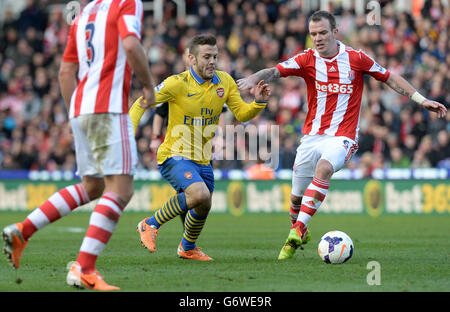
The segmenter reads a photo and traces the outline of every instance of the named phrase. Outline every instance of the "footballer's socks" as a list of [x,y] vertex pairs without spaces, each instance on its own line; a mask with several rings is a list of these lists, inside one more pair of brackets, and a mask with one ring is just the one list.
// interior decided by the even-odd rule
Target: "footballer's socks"
[[327,194],[329,187],[329,181],[322,180],[314,177],[312,181],[305,191],[302,199],[300,211],[298,215],[297,221],[299,221],[306,226],[321,204],[324,200]]
[[65,216],[78,207],[84,205],[90,201],[89,197],[82,183],[68,186],[58,191],[51,196],[39,207],[29,214],[23,223],[23,236],[25,240],[28,240],[35,232],[51,223],[56,221]]
[[159,209],[155,214],[155,215],[145,221],[149,225],[158,228],[163,224],[174,218],[179,215],[188,210],[185,197],[185,193],[178,193],[167,201],[162,208]]
[[81,267],[83,273],[88,274],[94,271],[97,258],[106,246],[114,231],[126,205],[119,197],[117,194],[110,192],[105,192],[99,200],[91,215],[88,229],[82,243],[77,260]]
[[187,212],[184,225],[185,230],[183,236],[181,243],[183,248],[185,251],[193,249],[196,247],[195,243],[199,236],[203,228],[206,221],[207,215],[201,216],[195,213],[193,208]]

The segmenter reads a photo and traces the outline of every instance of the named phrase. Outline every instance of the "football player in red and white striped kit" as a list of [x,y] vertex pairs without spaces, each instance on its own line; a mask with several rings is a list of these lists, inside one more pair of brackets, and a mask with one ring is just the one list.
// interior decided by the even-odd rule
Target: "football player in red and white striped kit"
[[81,245],[77,259],[69,267],[67,283],[73,286],[105,291],[120,289],[106,283],[96,268],[96,260],[108,242],[116,227],[120,217],[133,194],[133,177],[137,161],[137,152],[133,129],[128,112],[128,98],[133,70],[143,86],[144,106],[154,103],[154,88],[146,55],[141,42],[143,11],[141,0],[95,0],[88,3],[74,21],[70,28],[68,40],[59,71],[59,79],[62,96],[66,104],[74,137],[77,166],[77,174],[83,178],[81,183],[69,186],[53,194],[47,201],[30,213],[24,221],[5,227],[2,234],[5,244],[4,250],[15,269],[19,268],[21,255],[31,236],[38,230],[68,214],[73,210],[95,199],[99,199],[91,215],[88,229]]
[[304,135],[298,148],[293,170],[290,214],[292,225],[288,238],[277,259],[288,259],[293,257],[297,248],[311,239],[307,227],[308,223],[326,197],[332,175],[337,171],[344,167],[346,163],[357,150],[361,100],[364,82],[363,77],[367,74],[385,83],[398,93],[408,97],[426,109],[444,117],[447,111],[444,105],[427,99],[421,95],[402,77],[388,71],[377,63],[369,56],[360,50],[355,50],[335,39],[338,32],[334,16],[326,11],[317,11],[309,18],[309,33],[315,49],[309,49],[271,68],[264,69],[248,77],[236,81],[240,90],[252,89],[258,81],[263,80],[267,83],[281,77],[294,76],[303,77],[307,86],[308,111],[302,131]]

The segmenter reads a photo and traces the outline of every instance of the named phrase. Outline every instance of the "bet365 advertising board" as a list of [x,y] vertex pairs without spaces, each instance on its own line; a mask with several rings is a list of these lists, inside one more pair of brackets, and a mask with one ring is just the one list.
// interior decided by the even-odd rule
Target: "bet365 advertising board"
[[[324,202],[320,208],[319,213],[331,214],[336,213],[367,214],[374,216],[378,216],[382,214],[441,214],[448,215],[450,211],[450,183],[446,180],[337,180],[333,179],[330,184],[330,189]],[[213,197],[212,213],[227,213],[239,216],[244,214],[265,213],[286,213],[289,209],[291,186],[291,180],[258,181],[238,180],[216,180]],[[79,181],[50,181],[42,182],[26,180],[0,180],[0,211],[30,211],[41,205],[50,196],[59,189],[71,184],[80,183]],[[135,182],[135,193],[125,212],[137,211],[142,212],[154,211],[160,208],[175,192],[170,185],[162,181],[139,181]],[[80,211],[92,211],[95,201],[78,209]]]

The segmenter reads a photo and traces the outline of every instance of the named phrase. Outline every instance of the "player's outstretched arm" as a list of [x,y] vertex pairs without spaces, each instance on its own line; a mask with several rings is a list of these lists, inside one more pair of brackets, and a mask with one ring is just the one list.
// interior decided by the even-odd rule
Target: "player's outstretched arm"
[[275,67],[271,67],[273,68],[269,68],[261,70],[249,76],[250,77],[240,79],[236,82],[239,89],[240,90],[248,90],[254,88],[257,84],[259,82],[262,80],[266,83],[269,83],[276,79],[280,78],[280,74],[279,70]]
[[427,99],[423,96],[411,85],[404,78],[399,75],[391,73],[386,83],[390,87],[395,91],[400,94],[406,96],[414,101],[426,109],[430,111],[438,113],[438,117],[445,117],[447,111],[446,107],[442,104],[438,102]]

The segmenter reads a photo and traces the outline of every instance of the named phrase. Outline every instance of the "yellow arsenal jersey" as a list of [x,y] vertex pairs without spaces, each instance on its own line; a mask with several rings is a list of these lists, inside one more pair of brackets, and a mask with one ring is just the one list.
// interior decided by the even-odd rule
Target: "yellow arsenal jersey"
[[[162,164],[168,157],[181,156],[202,165],[210,164],[212,149],[211,140],[217,127],[222,110],[225,102],[238,121],[244,122],[253,118],[266,106],[266,102],[258,102],[246,103],[241,97],[234,79],[228,73],[221,71],[216,71],[212,81],[204,81],[191,66],[190,70],[169,77],[155,88],[156,101],[155,105],[168,102],[169,106],[168,126],[164,142],[159,147],[157,156],[158,164]],[[139,100],[132,105],[129,113],[135,130],[145,110],[139,106]]]

